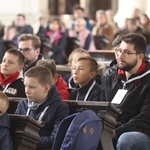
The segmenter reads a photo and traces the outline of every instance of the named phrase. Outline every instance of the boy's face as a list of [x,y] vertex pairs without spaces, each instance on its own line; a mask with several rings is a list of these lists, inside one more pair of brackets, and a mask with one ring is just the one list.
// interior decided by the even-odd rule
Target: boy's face
[[21,65],[19,65],[18,61],[18,57],[12,54],[6,52],[3,58],[1,66],[1,73],[6,77],[17,72],[20,72],[23,66]]
[[49,90],[50,90],[50,86],[49,84],[45,85],[41,85],[38,80],[38,78],[30,77],[26,77],[26,75],[24,79],[25,91],[26,95],[28,100],[31,102],[41,103],[43,101],[47,98]]
[[77,84],[79,84],[80,87],[82,87],[88,83],[91,79],[95,77],[96,73],[97,72],[91,71],[90,63],[89,60],[80,60],[78,61],[77,61],[73,67],[72,71],[73,77],[74,82]]

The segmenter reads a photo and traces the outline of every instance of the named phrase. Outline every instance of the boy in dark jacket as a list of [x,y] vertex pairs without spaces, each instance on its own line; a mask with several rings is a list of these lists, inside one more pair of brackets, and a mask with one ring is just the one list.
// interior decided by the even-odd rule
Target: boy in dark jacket
[[26,97],[25,92],[25,90],[23,82],[22,68],[23,68],[25,58],[24,58],[23,54],[19,51],[15,49],[9,49],[5,54],[2,61],[1,65],[0,74],[0,91],[2,91],[9,97]]
[[82,57],[77,60],[72,69],[73,79],[74,81],[77,85],[75,89],[71,91],[71,99],[74,100],[92,101],[100,101],[100,96],[101,88],[100,86],[94,79],[97,74],[98,66],[97,62],[94,58],[90,56],[85,56],[87,57]]
[[8,114],[6,112],[9,106],[9,101],[7,97],[4,93],[0,92],[0,150],[13,150],[13,145],[10,133],[10,122]]
[[26,92],[27,99],[25,100],[20,101],[17,108],[15,113],[17,114],[28,115],[39,121],[43,121],[45,124],[41,129],[39,133],[40,137],[40,140],[37,146],[37,149],[40,150],[47,149],[51,149],[56,132],[60,123],[62,119],[69,115],[69,110],[68,105],[64,102],[62,101],[60,93],[58,91],[54,85],[52,85],[52,76],[50,71],[45,67],[39,66],[35,66],[26,71],[24,75],[25,92]]

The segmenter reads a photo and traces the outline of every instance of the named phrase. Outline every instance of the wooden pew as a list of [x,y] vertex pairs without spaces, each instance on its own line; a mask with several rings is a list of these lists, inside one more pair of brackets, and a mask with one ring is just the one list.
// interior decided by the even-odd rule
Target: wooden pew
[[61,75],[62,77],[71,73],[71,71],[68,65],[56,65],[56,67],[57,73]]
[[14,150],[36,150],[36,146],[39,141],[40,138],[38,133],[41,127],[41,125],[35,120],[31,117],[23,115],[19,115],[9,114],[11,125],[11,133],[13,141],[14,146]]
[[115,107],[114,106],[114,105],[109,102],[101,102],[85,101],[87,102],[81,101],[73,101],[69,100],[71,101],[64,101],[69,105],[70,111],[70,113],[72,113],[76,112],[77,109],[83,108],[87,108],[93,110],[103,121],[104,125],[104,129],[100,140],[102,149],[100,150],[114,150],[112,140],[112,136],[113,130],[116,124],[116,118],[119,113]]
[[95,50],[93,51],[89,51],[90,55],[94,57],[98,62],[101,62],[105,64],[106,68],[108,68],[112,60],[115,59],[115,55],[114,50]]
[[[102,149],[100,150],[114,150],[112,142],[112,136],[113,130],[116,124],[116,118],[119,113],[113,104],[109,102],[102,102],[104,101],[98,102],[89,101],[83,102],[85,101],[80,101],[68,100],[70,101],[65,101],[69,106],[70,110],[70,114],[75,113],[77,109],[83,108],[87,108],[93,110],[103,121],[104,125],[104,129],[102,134],[101,141],[100,139]],[[13,113],[13,112],[16,108],[17,104],[19,101],[19,99],[15,100],[15,97],[14,99],[10,99],[10,107],[16,107],[14,108],[10,108],[8,113]]]

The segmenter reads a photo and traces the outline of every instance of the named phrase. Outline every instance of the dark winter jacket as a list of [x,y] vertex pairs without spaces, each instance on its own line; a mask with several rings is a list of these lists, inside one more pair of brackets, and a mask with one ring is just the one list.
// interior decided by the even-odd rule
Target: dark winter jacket
[[25,98],[26,97],[24,83],[23,82],[23,78],[19,78],[17,79],[13,82],[7,86],[3,87],[4,86],[0,85],[0,91],[2,91],[9,97],[20,97]]
[[0,115],[0,150],[13,150],[13,144],[10,133],[10,122],[9,117],[7,113],[6,113],[2,115]]
[[44,59],[44,57],[41,53],[38,58],[38,59],[28,66],[29,65],[24,64],[23,73],[27,72],[26,71],[34,66],[36,66],[37,61],[40,60]]
[[[101,89],[100,85],[98,83],[97,84],[95,80],[92,80],[84,86],[80,88],[78,85],[74,90],[71,91],[71,100],[75,100],[90,101],[100,101],[100,97]],[[88,92],[90,88],[91,88],[91,90],[88,95]],[[93,85],[94,85],[93,88],[90,87],[92,87],[92,85]],[[86,97],[87,95],[87,99]]]
[[[62,100],[60,94],[56,88],[55,86],[52,86],[48,97],[46,101],[43,104],[39,106],[37,110],[30,110],[29,116],[33,117],[36,120],[38,120],[45,107],[49,106],[46,112],[42,118],[42,122],[43,120],[45,123],[44,127],[42,127],[39,133],[40,137],[40,141],[37,147],[38,150],[49,149],[51,149],[56,132],[60,123],[63,118],[69,115],[69,110],[68,105],[64,102]],[[27,114],[28,104],[28,100],[24,100],[19,103],[15,113],[18,114],[26,115]]]
[[[131,75],[131,77],[127,80],[134,79],[135,77],[139,78],[131,82],[126,84],[125,89],[129,90],[128,91],[121,103],[117,105],[117,109],[118,107],[120,109],[122,113],[117,117],[117,120],[118,124],[115,130],[118,137],[119,136],[124,132],[137,131],[142,132],[147,134],[150,135],[150,65],[147,61],[146,64],[146,69],[143,71],[139,73]],[[102,100],[111,101],[115,95],[118,90],[123,88],[123,84],[126,80],[125,75],[121,74],[118,73],[118,70],[117,65],[113,65],[112,67],[107,70],[104,74],[102,78],[102,87],[103,91],[101,93],[101,98]]]

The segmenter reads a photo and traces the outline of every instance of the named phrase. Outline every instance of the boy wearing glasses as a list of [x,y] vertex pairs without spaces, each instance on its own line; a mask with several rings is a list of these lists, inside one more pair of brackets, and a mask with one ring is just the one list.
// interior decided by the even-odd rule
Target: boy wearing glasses
[[8,114],[6,112],[9,106],[9,101],[6,95],[0,91],[0,150],[13,150],[13,144],[10,133],[10,122]]
[[37,61],[40,60],[44,59],[44,57],[40,54],[40,50],[41,42],[38,36],[36,36],[32,34],[22,34],[18,39],[18,45],[19,49],[23,54],[25,58],[25,62],[23,70],[23,73],[29,69],[30,68],[34,66],[35,66]]
[[101,99],[114,103],[120,112],[117,118],[117,125],[113,132],[113,139],[116,143],[115,148],[118,150],[139,150],[143,149],[145,150],[149,150],[150,144],[150,103],[150,65],[148,61],[144,59],[145,57],[145,53],[147,44],[145,38],[141,34],[137,33],[131,33],[121,36],[120,41],[115,49],[115,55],[117,63],[112,66],[103,74],[102,81],[102,88]]

